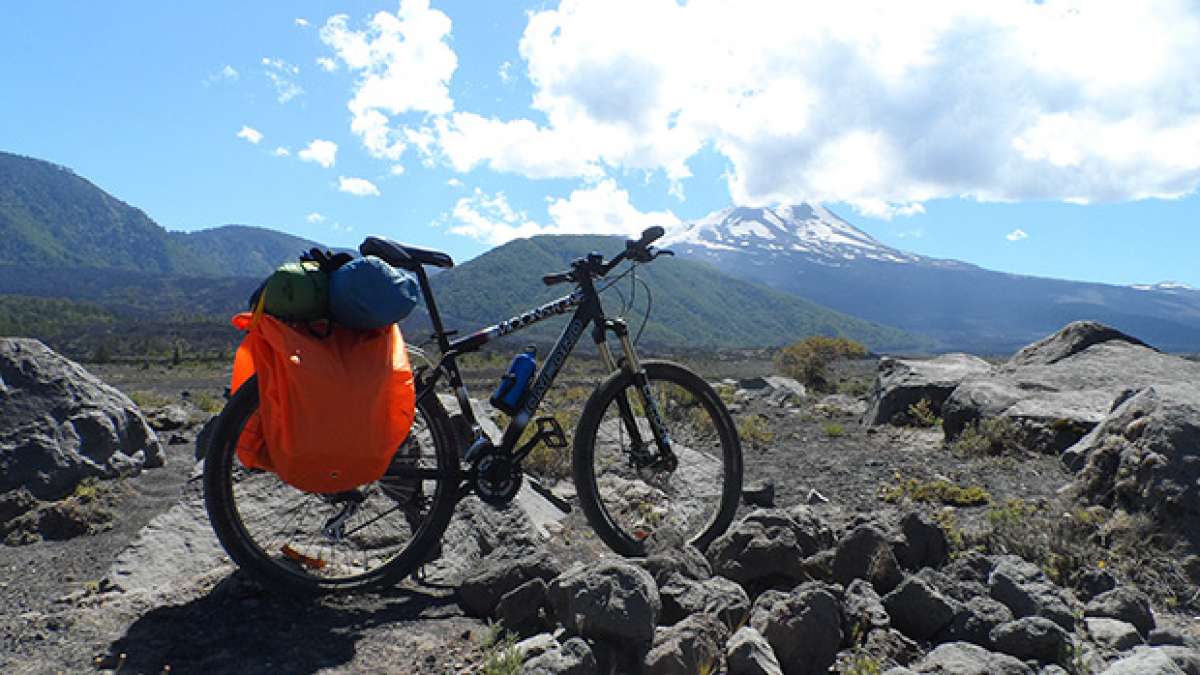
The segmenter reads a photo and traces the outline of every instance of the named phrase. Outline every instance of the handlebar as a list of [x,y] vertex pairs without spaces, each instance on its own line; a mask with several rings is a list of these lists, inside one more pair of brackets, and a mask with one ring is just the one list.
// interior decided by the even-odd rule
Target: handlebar
[[[653,226],[644,230],[639,240],[627,240],[625,250],[619,253],[606,263],[602,262],[597,266],[587,270],[589,274],[602,277],[626,259],[630,259],[640,262],[647,262],[662,254],[674,255],[669,251],[651,251],[650,244],[665,235],[665,229],[660,226]],[[576,272],[586,268],[588,259],[581,259],[573,262],[573,270],[550,274],[543,276],[543,283],[548,286],[566,282],[573,282],[578,281]]]

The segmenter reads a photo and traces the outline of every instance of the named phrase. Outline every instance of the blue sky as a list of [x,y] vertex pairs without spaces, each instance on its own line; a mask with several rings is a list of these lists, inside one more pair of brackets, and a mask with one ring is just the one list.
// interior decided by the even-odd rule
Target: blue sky
[[65,164],[171,229],[197,229],[231,222],[261,225],[349,247],[371,232],[447,250],[462,260],[508,238],[540,232],[616,232],[691,220],[732,204],[819,200],[887,245],[1013,272],[1121,283],[1178,280],[1200,287],[1195,252],[1200,241],[1200,49],[1200,22],[1194,2],[1147,2],[1121,8],[1072,3],[953,3],[892,10],[895,3],[823,3],[527,2],[196,3],[10,3],[0,10],[0,149]]

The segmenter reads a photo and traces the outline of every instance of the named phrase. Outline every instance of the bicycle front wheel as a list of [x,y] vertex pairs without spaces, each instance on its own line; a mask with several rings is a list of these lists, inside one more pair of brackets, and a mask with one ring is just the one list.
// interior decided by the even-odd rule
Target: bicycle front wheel
[[[729,414],[716,392],[702,378],[680,365],[663,361],[646,361],[642,364],[648,378],[651,395],[667,428],[672,449],[679,463],[672,470],[654,462],[658,451],[646,413],[647,405],[632,375],[621,369],[600,385],[585,406],[576,430],[573,471],[580,505],[598,536],[617,553],[627,556],[642,556],[658,542],[668,545],[682,540],[703,550],[730,525],[735,514],[742,487],[742,459],[738,435]],[[636,436],[630,433],[630,424],[636,424]]]
[[434,396],[426,396],[417,407],[411,433],[396,453],[387,474],[374,483],[334,495],[305,492],[288,485],[271,472],[243,467],[235,450],[248,420],[260,407],[256,376],[240,387],[221,414],[205,457],[204,482],[206,507],[217,538],[235,563],[273,585],[300,592],[348,591],[393,584],[437,556],[437,547],[455,506],[458,464],[447,414]]

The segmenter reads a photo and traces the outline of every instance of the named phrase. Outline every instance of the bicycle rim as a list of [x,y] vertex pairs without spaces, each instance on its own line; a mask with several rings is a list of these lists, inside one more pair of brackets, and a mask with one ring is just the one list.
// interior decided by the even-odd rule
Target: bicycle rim
[[[654,398],[669,432],[678,465],[673,471],[644,467],[646,453],[658,453],[641,395],[629,377],[618,377],[600,388],[581,421],[580,435],[588,437],[577,457],[577,483],[588,483],[580,486],[581,498],[592,503],[584,508],[598,533],[615,551],[627,555],[640,555],[650,549],[688,543],[704,548],[727,527],[736,509],[741,480],[741,460],[736,435],[720,400],[701,378],[674,364],[647,362],[645,366]],[[643,445],[639,450],[623,419],[618,401],[621,395],[626,396]]]
[[[304,492],[284,483],[274,473],[244,467],[236,457],[236,441],[257,404],[257,391],[253,391],[253,401],[230,407],[231,416],[216,434],[206,465],[206,496],[211,520],[221,542],[236,563],[270,580],[298,590],[316,591],[346,589],[393,583],[436,555],[436,546],[453,508],[453,481],[385,476],[375,482],[335,496]],[[441,420],[423,405],[417,408],[412,431],[393,459],[392,467],[411,467],[450,471],[453,452],[441,446],[447,442]]]

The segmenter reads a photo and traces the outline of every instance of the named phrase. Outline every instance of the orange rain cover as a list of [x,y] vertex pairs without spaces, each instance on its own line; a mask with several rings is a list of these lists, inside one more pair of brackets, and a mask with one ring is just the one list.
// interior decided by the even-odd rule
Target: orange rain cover
[[413,378],[404,342],[397,326],[371,331],[359,331],[337,326],[329,337],[321,338],[296,329],[268,315],[235,315],[233,325],[248,332],[235,357],[232,392],[257,372],[260,408],[247,422],[236,449],[244,466],[272,471],[288,484],[308,492],[337,493],[380,479],[395,452],[409,434],[416,404]]

